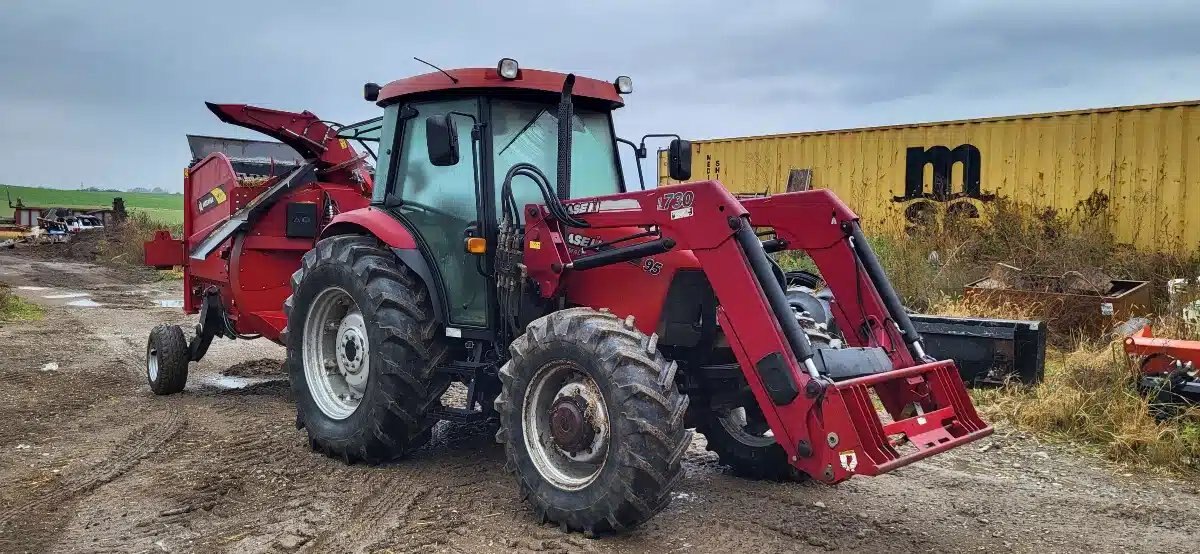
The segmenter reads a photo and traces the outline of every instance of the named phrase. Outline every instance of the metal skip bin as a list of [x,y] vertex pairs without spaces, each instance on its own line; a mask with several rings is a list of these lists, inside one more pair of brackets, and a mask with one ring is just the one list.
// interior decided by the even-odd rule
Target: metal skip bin
[[964,288],[964,298],[999,305],[1008,303],[1035,307],[1035,311],[1045,323],[1055,330],[1056,336],[1067,336],[1078,332],[1098,337],[1108,332],[1121,322],[1149,313],[1151,306],[1151,284],[1145,281],[1111,280],[1098,290],[1084,290],[1059,287],[1054,285],[1063,277],[1051,276],[1029,276],[1028,282],[1020,286],[998,285],[991,276],[971,283]]

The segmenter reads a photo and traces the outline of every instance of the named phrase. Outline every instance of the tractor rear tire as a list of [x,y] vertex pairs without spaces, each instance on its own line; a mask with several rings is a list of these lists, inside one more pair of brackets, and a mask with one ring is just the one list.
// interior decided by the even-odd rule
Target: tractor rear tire
[[322,239],[303,256],[302,265],[291,277],[292,293],[283,306],[288,323],[282,337],[287,349],[287,363],[292,390],[297,406],[297,426],[306,429],[312,449],[349,463],[379,464],[405,456],[429,441],[434,420],[426,416],[449,385],[448,378],[434,376],[434,368],[445,358],[446,346],[427,291],[422,281],[373,236],[343,235]]
[[[516,473],[521,496],[529,502],[541,521],[553,521],[565,529],[593,535],[636,527],[663,509],[670,502],[672,489],[683,476],[681,461],[693,434],[683,426],[689,398],[678,391],[674,378],[676,363],[667,361],[657,349],[657,337],[645,335],[633,326],[633,318],[622,320],[612,314],[587,308],[572,308],[550,314],[529,324],[525,333],[510,345],[511,358],[501,369],[502,392],[495,403],[502,424],[496,440],[504,443],[509,470]],[[563,423],[562,414],[579,425]]]
[[[734,475],[747,479],[780,481],[793,480],[805,480],[805,475],[790,465],[785,450],[768,435],[755,427],[765,427],[756,405],[738,410],[745,410],[743,415],[730,412],[726,414],[710,411],[700,417],[696,429],[706,437],[708,450],[717,454],[720,462],[729,467]],[[754,420],[750,425],[746,425],[747,416]]]
[[189,361],[189,353],[187,341],[181,328],[177,325],[160,324],[153,328],[148,339],[146,359],[147,381],[153,393],[157,395],[168,395],[181,392],[186,384]]

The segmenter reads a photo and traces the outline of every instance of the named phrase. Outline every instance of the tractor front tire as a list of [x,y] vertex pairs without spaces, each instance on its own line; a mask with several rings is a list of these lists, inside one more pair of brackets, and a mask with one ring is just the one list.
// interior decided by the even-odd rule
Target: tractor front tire
[[157,395],[168,395],[180,392],[185,388],[188,373],[189,353],[187,341],[181,328],[177,325],[160,324],[153,328],[148,339],[146,358],[147,381],[153,393]]
[[434,371],[447,352],[427,291],[422,281],[373,236],[343,235],[322,239],[303,258],[301,267],[291,278],[293,293],[283,305],[288,324],[283,336],[292,391],[297,404],[297,426],[306,429],[312,449],[349,463],[379,464],[399,458],[426,444],[435,421],[426,416],[449,385],[448,379],[435,376]]
[[511,359],[499,370],[503,389],[495,403],[502,425],[496,439],[504,443],[509,469],[516,473],[521,496],[529,502],[541,521],[551,520],[566,530],[581,531],[590,535],[633,528],[668,506],[671,491],[683,475],[681,460],[692,438],[683,423],[688,401],[674,383],[675,363],[667,361],[657,350],[657,337],[645,335],[633,326],[632,316],[624,321],[611,314],[587,308],[570,308],[536,319],[510,346]]

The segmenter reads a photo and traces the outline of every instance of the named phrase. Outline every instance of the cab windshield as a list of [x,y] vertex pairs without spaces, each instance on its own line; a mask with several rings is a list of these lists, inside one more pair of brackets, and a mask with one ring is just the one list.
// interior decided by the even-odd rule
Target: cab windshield
[[[557,186],[557,104],[511,100],[493,100],[492,108],[494,165],[497,191],[501,185],[507,170],[519,161],[534,164],[545,173],[553,191]],[[578,198],[622,193],[621,177],[618,167],[609,112],[577,108],[572,121],[571,198]],[[513,183],[513,191],[517,206],[544,202],[534,183],[526,181]]]

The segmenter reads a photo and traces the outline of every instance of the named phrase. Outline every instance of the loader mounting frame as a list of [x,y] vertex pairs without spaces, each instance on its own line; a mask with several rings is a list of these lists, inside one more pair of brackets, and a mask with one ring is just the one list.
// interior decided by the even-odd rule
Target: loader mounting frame
[[[857,216],[826,189],[785,194],[739,202],[716,182],[706,181],[647,191],[568,201],[564,207],[592,228],[641,228],[653,233],[644,241],[583,256],[572,256],[565,239],[567,226],[541,204],[526,205],[524,262],[542,297],[548,300],[564,294],[565,275],[677,249],[692,251],[718,298],[717,317],[757,402],[793,466],[807,474],[833,484],[857,474],[877,475],[988,435],[993,430],[977,416],[952,361],[934,361],[925,354],[914,329],[859,228]],[[801,331],[753,227],[772,227],[783,249],[805,251],[820,268],[837,300],[832,309],[849,345],[885,348],[894,370],[836,383],[823,376],[806,335]],[[892,420],[882,422],[874,404],[877,398]],[[914,448],[902,454],[900,446],[906,443]]]

